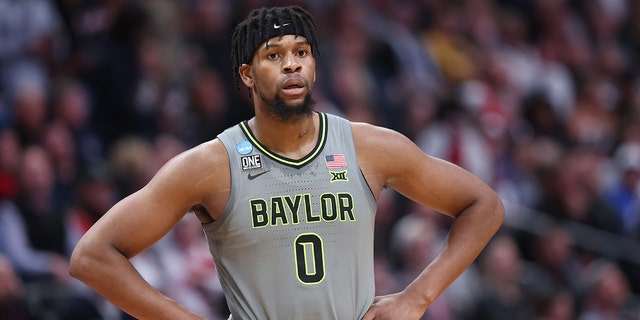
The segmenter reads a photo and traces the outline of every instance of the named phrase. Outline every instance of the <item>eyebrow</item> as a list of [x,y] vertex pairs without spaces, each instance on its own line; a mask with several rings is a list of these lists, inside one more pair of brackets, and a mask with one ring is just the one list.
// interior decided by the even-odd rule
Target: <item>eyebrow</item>
[[[270,39],[266,41],[264,46],[263,47],[264,49],[268,49],[271,47],[282,47],[283,45],[278,42],[271,44],[270,41],[272,39]],[[305,38],[303,36],[303,40],[299,40],[294,43],[294,45],[310,45],[309,41]]]

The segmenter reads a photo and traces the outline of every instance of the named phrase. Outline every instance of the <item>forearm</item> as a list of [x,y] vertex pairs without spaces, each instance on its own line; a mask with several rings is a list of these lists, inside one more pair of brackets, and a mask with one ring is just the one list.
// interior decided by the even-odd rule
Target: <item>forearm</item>
[[445,246],[439,254],[411,284],[404,290],[403,294],[408,296],[426,308],[472,264],[502,224],[504,213],[504,209],[499,199],[485,203],[479,203],[466,209],[454,221],[450,230]]
[[[138,319],[204,319],[164,295],[148,284],[136,270],[127,258],[114,249],[100,251],[84,249],[80,247],[74,251],[71,261],[71,274],[92,288],[102,296],[124,311]],[[101,252],[96,255],[92,252]]]

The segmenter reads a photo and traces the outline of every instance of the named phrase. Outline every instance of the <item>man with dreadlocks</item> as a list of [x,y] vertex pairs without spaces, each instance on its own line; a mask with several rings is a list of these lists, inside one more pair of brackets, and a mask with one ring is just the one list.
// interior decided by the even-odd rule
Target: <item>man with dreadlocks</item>
[[[202,319],[151,287],[135,270],[129,259],[158,241],[189,211],[200,219],[222,284],[232,319],[419,319],[433,302],[474,260],[501,225],[505,210],[495,192],[478,179],[459,167],[426,155],[401,133],[364,123],[354,123],[334,115],[314,111],[311,96],[315,78],[315,59],[318,53],[315,23],[306,10],[295,6],[257,9],[235,28],[232,40],[233,67],[238,83],[248,87],[256,116],[222,132],[217,138],[190,149],[169,161],[145,187],[117,203],[85,235],[74,250],[71,261],[71,273],[128,313],[140,319]],[[383,188],[392,188],[411,199],[454,218],[448,239],[442,251],[409,286],[397,294],[375,297],[373,261],[373,232],[377,198]]]

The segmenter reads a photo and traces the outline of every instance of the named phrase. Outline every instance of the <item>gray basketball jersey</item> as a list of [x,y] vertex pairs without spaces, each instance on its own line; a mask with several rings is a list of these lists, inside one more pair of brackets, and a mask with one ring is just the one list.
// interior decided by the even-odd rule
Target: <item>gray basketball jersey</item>
[[337,116],[320,113],[320,133],[315,148],[306,156],[298,160],[282,157],[270,151],[255,138],[246,121],[226,130],[218,136],[226,148],[230,160],[231,178],[231,190],[229,202],[217,221],[203,225],[233,319],[315,319],[361,319],[374,299],[373,248],[373,236],[376,202],[359,168],[349,122]]

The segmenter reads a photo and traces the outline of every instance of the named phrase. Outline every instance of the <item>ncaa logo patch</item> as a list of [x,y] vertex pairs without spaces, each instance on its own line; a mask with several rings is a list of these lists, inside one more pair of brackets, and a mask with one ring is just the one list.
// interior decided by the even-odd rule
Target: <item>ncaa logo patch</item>
[[251,143],[250,142],[245,140],[240,142],[236,145],[236,150],[239,154],[244,155],[246,155],[252,152],[253,151],[253,147]]

